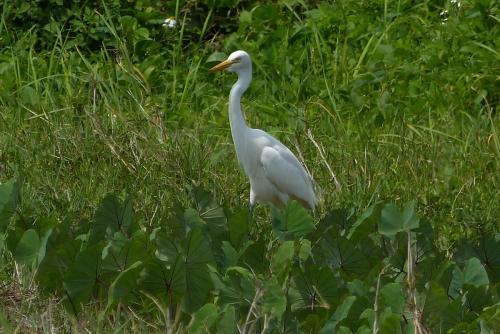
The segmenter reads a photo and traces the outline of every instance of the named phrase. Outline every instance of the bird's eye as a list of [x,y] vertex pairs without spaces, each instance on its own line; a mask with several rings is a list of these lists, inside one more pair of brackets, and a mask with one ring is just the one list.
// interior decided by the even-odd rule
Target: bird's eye
[[238,63],[242,60],[240,59],[242,58],[238,57],[234,59],[233,62],[234,63]]

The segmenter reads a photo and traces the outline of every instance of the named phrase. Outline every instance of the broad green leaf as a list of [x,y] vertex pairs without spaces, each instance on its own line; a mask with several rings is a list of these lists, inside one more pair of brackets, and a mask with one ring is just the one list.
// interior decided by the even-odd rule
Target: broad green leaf
[[479,242],[475,243],[467,241],[457,247],[457,251],[454,255],[454,259],[459,263],[462,264],[472,257],[477,257],[483,264],[488,274],[491,283],[495,283],[500,281],[500,232],[495,235],[483,235]]
[[347,317],[351,308],[357,297],[353,296],[347,296],[343,301],[337,308],[331,318],[327,322],[321,330],[319,334],[334,333],[338,324]]
[[263,312],[268,313],[280,320],[282,316],[286,309],[287,302],[286,297],[281,287],[276,278],[277,277],[272,276],[269,280],[265,281],[263,289],[264,289],[262,301],[262,306]]
[[235,307],[232,305],[226,305],[222,311],[222,315],[217,323],[217,333],[224,334],[232,334],[237,332],[236,321]]
[[437,282],[431,282],[429,290],[427,291],[423,313],[424,322],[434,331],[444,331],[461,321],[461,315],[463,312],[460,300],[451,301],[444,288],[440,286]]
[[399,210],[394,204],[388,204],[383,207],[381,214],[381,218],[379,224],[379,233],[389,237],[393,237],[399,232],[408,231],[419,227],[419,219],[416,217],[414,209],[415,205],[415,202],[409,202],[402,213]]
[[364,297],[368,295],[369,291],[368,287],[364,284],[364,282],[358,279],[354,279],[354,280],[347,282],[346,286],[351,294],[355,296],[362,297]]
[[290,267],[294,254],[294,241],[284,241],[278,248],[272,258],[271,263],[271,269],[274,275],[280,276],[283,273]]
[[82,304],[87,302],[96,286],[100,282],[101,268],[101,255],[103,247],[103,243],[97,243],[86,248],[77,255],[74,262],[65,274],[63,284],[70,309],[76,314],[79,312]]
[[115,232],[120,231],[126,234],[132,223],[132,200],[131,196],[128,196],[123,204],[121,202],[116,196],[111,194],[107,196],[101,201],[100,205],[95,214],[93,226],[92,225],[89,237],[89,245],[98,242],[107,238],[107,235],[112,234]]
[[224,263],[225,267],[229,267],[234,266],[237,264],[239,256],[235,249],[232,246],[228,241],[223,241],[222,244],[222,250],[224,254]]
[[337,284],[332,272],[329,268],[325,267],[321,268],[315,265],[309,264],[304,266],[304,270],[300,268],[295,268],[292,272],[292,282],[289,293],[289,301],[292,311],[302,310],[313,311],[317,310],[318,308],[329,309],[334,302],[338,299]]
[[123,271],[133,263],[139,261],[145,263],[153,257],[154,247],[153,243],[145,232],[139,229],[131,238],[127,238],[120,232],[115,232],[113,239],[109,241],[104,248],[102,254],[103,263],[102,266],[103,270],[112,274]]
[[197,311],[193,314],[192,319],[189,326],[189,333],[197,334],[200,333],[207,333],[211,332],[210,329],[215,323],[218,316],[217,306],[211,303],[208,303],[203,306]]
[[489,280],[486,271],[479,260],[476,257],[468,259],[465,263],[464,269],[462,270],[457,266],[453,269],[453,274],[448,293],[454,298],[457,298],[461,293],[461,291],[464,285],[470,285],[476,287],[489,284]]
[[380,317],[379,323],[380,325],[379,330],[380,328],[380,333],[389,334],[398,334],[402,333],[400,321],[401,315],[397,314],[394,314],[389,311],[390,312],[383,312],[381,316]]
[[206,227],[212,238],[217,238],[227,231],[226,218],[222,208],[215,200],[212,194],[199,187],[188,187],[193,203],[200,218],[206,223]]
[[464,277],[463,283],[477,287],[489,284],[488,276],[485,269],[481,263],[480,260],[474,257],[465,262],[465,266],[463,271]]
[[351,334],[353,333],[349,328],[344,326],[340,326],[336,332],[338,334]]
[[[138,279],[138,284],[140,285],[141,289],[148,293],[158,297],[158,300],[168,305],[171,303],[178,303],[184,294],[186,288],[184,275],[185,275],[184,265],[176,265],[177,262],[172,262],[172,266],[168,268],[165,263],[154,257],[152,260],[145,264]],[[179,258],[178,262],[181,262],[180,257]]]
[[[349,275],[354,276],[367,274],[370,270],[370,263],[366,255],[361,252],[354,244],[353,242],[341,236],[329,233],[322,238],[319,242],[319,247],[316,247],[314,253],[316,258],[322,257],[328,265]],[[318,254],[319,251],[322,254]]]
[[[76,256],[80,250],[81,242],[75,239],[67,238],[66,242],[62,243],[57,243],[57,239],[52,246],[47,248],[47,251],[43,259],[38,266],[35,278],[42,293],[47,294],[53,294],[60,291],[64,288],[61,283],[66,272],[71,266]],[[50,238],[58,239],[61,235],[68,236],[68,235],[61,231],[59,225],[53,232]]]
[[269,262],[267,256],[267,246],[264,240],[261,239],[253,243],[248,246],[239,260],[241,261],[258,272],[266,270],[269,266]]
[[475,287],[476,286],[465,285],[466,295],[466,305],[469,312],[473,312],[478,314],[486,307],[493,304],[494,297],[494,293],[490,287],[486,285]]
[[228,225],[229,229],[229,234],[231,243],[235,249],[239,250],[241,246],[245,243],[248,238],[249,232],[249,224],[250,222],[249,211],[247,208],[243,208],[232,215],[229,219]]
[[30,230],[25,231],[18,244],[15,251],[14,256],[15,261],[20,264],[33,265],[38,258],[41,243],[37,232],[33,229],[28,229]]
[[358,242],[363,239],[376,230],[376,224],[380,215],[380,205],[374,204],[364,211],[362,215],[355,222],[350,229],[348,233],[347,238],[354,242]]
[[209,244],[203,233],[200,229],[196,229],[189,232],[184,250],[185,258],[185,266],[186,292],[183,305],[187,312],[191,312],[202,306],[209,293],[212,286],[207,266],[214,263],[211,249]]
[[300,259],[300,264],[303,265],[308,259],[312,254],[311,253],[312,248],[311,245],[311,241],[307,239],[303,239],[301,240],[300,241],[300,245],[298,253],[299,261]]
[[206,224],[200,217],[198,213],[195,209],[191,208],[189,208],[184,211],[184,219],[186,226],[190,229],[195,229],[197,228],[204,229]]
[[43,218],[38,220],[37,224],[39,227],[39,233],[41,237],[40,240],[40,246],[38,254],[38,258],[37,263],[42,262],[46,254],[47,250],[47,246],[50,238],[54,229],[60,224],[54,219],[47,218]]
[[113,282],[112,282],[108,292],[108,300],[106,308],[107,310],[118,302],[124,300],[131,292],[131,291],[137,287],[137,279],[142,268],[142,261],[137,261],[130,266],[119,274]]
[[403,312],[403,310],[405,303],[405,297],[400,283],[389,283],[380,289],[380,303],[381,307],[390,307],[392,313],[399,315],[400,317]]
[[273,228],[280,238],[293,237],[297,238],[302,237],[315,230],[315,228],[312,219],[304,207],[295,201],[290,201],[282,212],[274,212],[273,217]]
[[3,233],[7,227],[17,207],[19,200],[20,185],[17,179],[14,178],[4,183],[0,184],[0,233]]

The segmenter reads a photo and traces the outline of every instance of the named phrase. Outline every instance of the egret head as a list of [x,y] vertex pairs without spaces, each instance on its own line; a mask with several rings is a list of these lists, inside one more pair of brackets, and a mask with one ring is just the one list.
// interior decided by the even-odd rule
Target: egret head
[[231,72],[235,72],[239,74],[244,71],[251,70],[252,66],[250,57],[248,53],[242,50],[238,50],[230,54],[228,58],[224,61],[209,69],[209,72],[214,72],[224,70]]

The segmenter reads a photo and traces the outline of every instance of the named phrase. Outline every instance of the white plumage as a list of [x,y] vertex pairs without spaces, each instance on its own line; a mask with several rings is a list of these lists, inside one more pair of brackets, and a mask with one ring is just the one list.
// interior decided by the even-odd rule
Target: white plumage
[[295,199],[307,208],[314,209],[317,203],[317,199],[314,192],[311,178],[294,154],[276,138],[261,130],[248,127],[242,113],[240,103],[241,97],[250,85],[252,78],[252,65],[250,56],[244,51],[239,50],[232,53],[226,60],[210,69],[211,72],[225,70],[238,74],[238,80],[232,87],[229,98],[229,117],[232,136],[238,160],[250,180],[250,205],[252,209],[256,202],[267,202],[281,208],[291,199]]

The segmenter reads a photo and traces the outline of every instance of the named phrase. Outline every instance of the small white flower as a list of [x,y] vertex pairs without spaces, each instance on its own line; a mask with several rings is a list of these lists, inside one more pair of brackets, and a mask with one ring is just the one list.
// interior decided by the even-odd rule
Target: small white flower
[[459,9],[461,6],[461,1],[459,0],[450,0],[450,3],[456,5]]
[[444,16],[448,14],[448,10],[442,10],[444,11],[440,12],[440,16]]
[[168,28],[171,29],[175,28],[177,24],[176,20],[172,17],[165,19],[163,24],[162,24],[163,26]]

